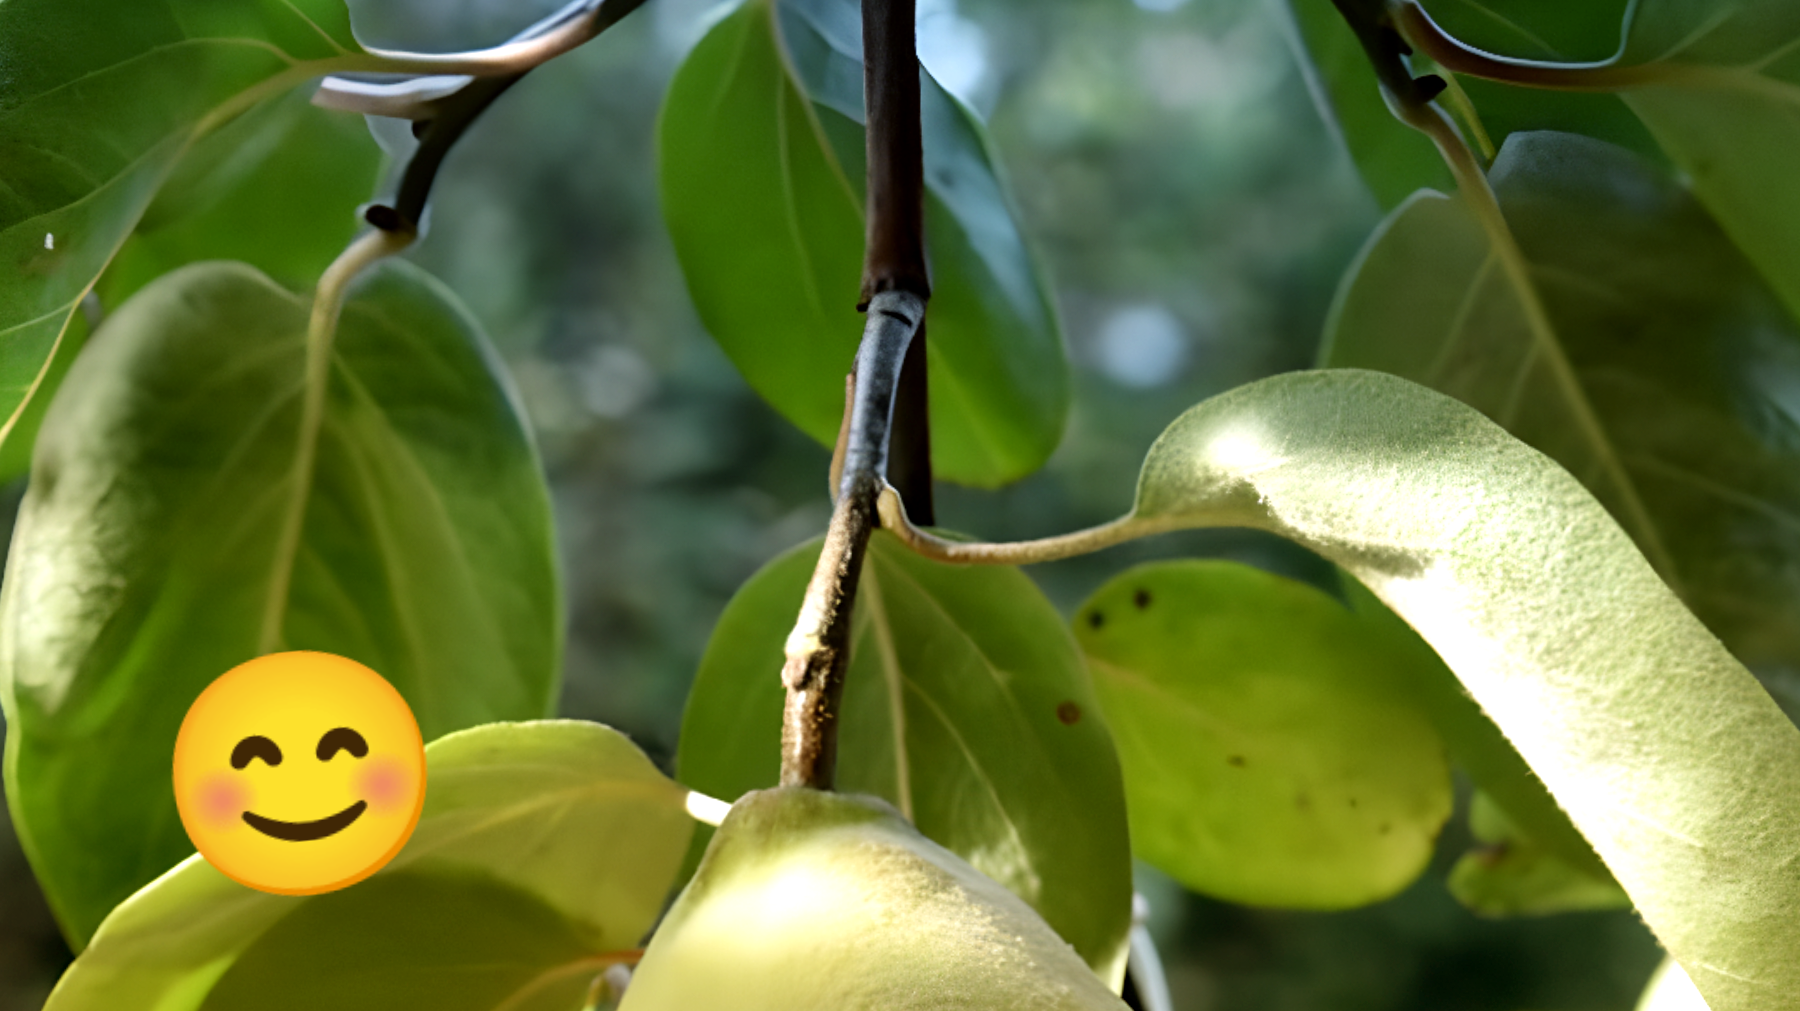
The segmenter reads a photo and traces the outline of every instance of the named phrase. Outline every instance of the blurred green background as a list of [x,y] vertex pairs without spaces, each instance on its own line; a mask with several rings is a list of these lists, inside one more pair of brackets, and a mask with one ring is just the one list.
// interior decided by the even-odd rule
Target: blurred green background
[[[732,592],[763,562],[825,527],[827,451],[798,433],[753,395],[698,324],[657,211],[652,134],[663,90],[683,54],[704,29],[716,0],[653,0],[599,41],[533,73],[495,105],[453,154],[437,186],[429,233],[410,255],[449,283],[481,319],[509,363],[536,430],[553,486],[567,588],[569,636],[562,712],[622,728],[666,768],[671,765],[684,697],[712,625]],[[1126,510],[1144,449],[1176,413],[1209,395],[1264,375],[1309,366],[1336,283],[1379,215],[1312,99],[1281,2],[1237,0],[919,0],[921,56],[940,81],[988,117],[1030,234],[1053,277],[1077,377],[1066,440],[1044,472],[996,494],[939,486],[940,523],[990,538],[1033,537],[1102,521]],[[1449,899],[1441,875],[1469,842],[1459,816],[1446,831],[1434,870],[1394,902],[1340,915],[1251,910],[1190,896],[1149,870],[1141,878],[1181,1011],[1532,1011],[1628,1010],[1659,956],[1653,939],[1629,912],[1501,922],[1477,920]],[[350,0],[361,36],[372,45],[443,51],[494,44],[558,5],[552,0]],[[1322,583],[1331,577],[1321,562],[1272,538],[1237,532],[1182,533],[1031,571],[1065,613],[1113,572],[1142,559],[1179,555],[1226,556]],[[10,832],[0,834],[0,1009],[37,1008],[68,957]],[[5,492],[7,523],[23,488]]]

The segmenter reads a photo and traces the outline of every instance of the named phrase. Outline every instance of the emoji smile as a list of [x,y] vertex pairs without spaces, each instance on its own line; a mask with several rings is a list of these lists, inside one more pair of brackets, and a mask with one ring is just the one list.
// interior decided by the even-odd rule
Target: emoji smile
[[360,800],[336,814],[318,820],[305,822],[288,822],[267,818],[248,811],[243,812],[242,818],[250,827],[268,836],[285,841],[312,841],[328,837],[344,829],[357,820],[367,807],[367,803]]

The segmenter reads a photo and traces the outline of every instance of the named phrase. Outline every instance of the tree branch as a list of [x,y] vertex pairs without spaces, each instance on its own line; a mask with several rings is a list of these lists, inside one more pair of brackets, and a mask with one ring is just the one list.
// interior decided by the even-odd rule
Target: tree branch
[[924,300],[912,292],[889,290],[872,297],[856,364],[850,422],[842,439],[843,469],[832,519],[794,629],[788,637],[782,679],[787,692],[782,735],[781,784],[831,789],[835,776],[838,709],[849,659],[852,610],[867,543],[876,523],[877,499],[882,487],[896,395],[908,350],[924,318]]
[[781,784],[830,789],[835,781],[838,712],[849,655],[854,599],[869,538],[878,522],[877,497],[892,478],[929,510],[931,488],[924,324],[930,288],[923,241],[923,166],[914,0],[863,0],[867,167],[867,234],[860,305],[868,316],[848,390],[845,420],[832,463],[836,500],[825,542],[788,643],[782,676],[787,692],[782,735]]
[[[916,53],[915,0],[862,0],[866,114],[867,224],[861,303],[866,307],[873,295],[890,290],[908,291],[928,301],[931,287],[923,234],[924,195],[919,67]],[[927,345],[922,333],[910,346],[900,381],[887,480],[902,490],[922,524],[934,523],[928,406]]]
[[864,0],[862,9],[865,76],[867,179],[867,230],[861,301],[866,307],[873,296],[887,290],[904,290],[927,300],[930,290],[923,238],[923,172],[919,74],[916,52],[914,0]]
[[1486,53],[1457,40],[1442,29],[1418,3],[1407,0],[1393,3],[1386,17],[1396,33],[1448,71],[1521,86],[1570,91],[1611,92],[1676,79],[1689,69],[1661,64],[1620,65],[1609,60],[1595,63],[1555,63],[1515,59]]
[[408,75],[412,80],[374,82],[342,77],[327,77],[312,101],[323,107],[409,119],[431,118],[434,103],[468,83],[471,77],[516,77],[595,38],[643,4],[644,0],[574,0],[558,11],[526,29],[502,45],[485,50],[448,54],[423,54],[377,49],[368,50],[369,74]]

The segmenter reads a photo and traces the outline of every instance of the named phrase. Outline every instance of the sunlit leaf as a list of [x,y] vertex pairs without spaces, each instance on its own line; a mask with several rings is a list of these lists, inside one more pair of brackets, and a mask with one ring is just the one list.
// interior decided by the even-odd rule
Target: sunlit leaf
[[158,189],[197,139],[258,103],[314,76],[376,63],[356,45],[342,0],[8,0],[0,5],[0,425],[19,410],[51,358],[76,306],[150,204]]
[[1464,906],[1479,914],[1494,917],[1547,914],[1581,910],[1629,907],[1629,898],[1609,879],[1595,877],[1566,864],[1522,832],[1487,794],[1475,793],[1469,816],[1471,829],[1479,845],[1460,858],[1449,874],[1448,889]]
[[[862,318],[856,311],[863,247],[860,28],[855,5],[832,0],[747,0],[717,24],[691,53],[669,89],[659,130],[661,203],[687,282],[703,321],[756,390],[800,428],[826,444],[834,443],[842,415],[844,382],[861,336]],[[988,487],[1021,477],[1043,464],[1060,439],[1067,402],[1067,371],[1054,304],[1022,238],[983,128],[975,116],[921,71],[928,238],[935,277],[928,333],[933,460],[939,476]]]
[[[1072,638],[1054,609],[1024,574],[1012,569],[969,569],[926,562],[877,533],[862,572],[841,719],[838,788],[880,796],[895,804],[920,830],[1017,894],[1039,912],[1103,977],[1115,983],[1123,970],[1131,891],[1124,804],[1116,759]],[[718,622],[692,690],[682,728],[678,770],[681,780],[706,794],[728,799],[777,783],[784,642],[819,553],[815,542],[775,560],[741,589]]]
[[1430,140],[1395,118],[1383,99],[1375,72],[1351,28],[1330,0],[1286,0],[1294,23],[1291,35],[1301,52],[1301,63],[1316,104],[1343,141],[1366,184],[1384,210],[1395,206],[1421,187],[1445,190],[1452,186],[1450,173]]
[[1454,674],[1418,633],[1354,578],[1343,572],[1339,588],[1363,626],[1363,634],[1380,639],[1411,701],[1426,713],[1446,745],[1452,762],[1469,776],[1488,800],[1531,837],[1534,844],[1564,864],[1604,883],[1611,880],[1604,866],[1541,781],[1474,700],[1470,698]]
[[1139,856],[1196,891],[1250,905],[1329,909],[1364,905],[1394,895],[1422,873],[1453,803],[1443,744],[1423,714],[1411,704],[1395,671],[1405,663],[1345,607],[1310,586],[1234,563],[1179,561],[1136,567],[1110,580],[1076,611],[1075,628],[1118,745],[1125,778],[1133,849]]
[[1162,435],[1146,459],[1130,527],[1146,531],[1198,526],[1251,526],[1281,534],[1347,569],[1421,632],[1567,810],[1663,944],[1689,971],[1715,1011],[1762,1011],[1769,995],[1800,992],[1792,939],[1800,934],[1800,878],[1791,873],[1792,841],[1800,835],[1800,733],[1753,678],[1675,597],[1600,504],[1567,472],[1464,404],[1391,375],[1347,370],[1282,375],[1238,388],[1189,410]]
[[[213,263],[184,268],[145,289],[110,317],[72,370],[43,425],[0,596],[0,686],[7,709],[7,792],[21,840],[64,928],[79,944],[112,906],[192,850],[174,813],[167,759],[185,709],[212,678],[269,648],[266,622],[278,648],[316,649],[356,658],[387,678],[407,697],[427,738],[486,721],[544,716],[554,696],[560,658],[560,601],[546,489],[524,426],[476,326],[442,286],[411,267],[381,267],[357,285],[344,312],[313,477],[295,481],[308,304],[242,265]],[[304,522],[297,544],[282,539],[284,522],[303,494]],[[282,595],[280,573],[292,567],[291,590]]]
[[1535,133],[1513,137],[1495,164],[1491,180],[1555,330],[1548,343],[1530,327],[1522,293],[1510,284],[1493,247],[1462,200],[1424,194],[1394,214],[1365,251],[1341,295],[1328,328],[1327,365],[1378,368],[1424,383],[1474,405],[1581,478],[1646,548],[1694,611],[1753,669],[1800,668],[1800,426],[1791,401],[1800,385],[1800,329],[1687,191],[1628,154],[1582,137]]
[[447,736],[427,746],[428,782],[424,813],[408,845],[377,875],[339,892],[304,898],[270,895],[231,882],[196,855],[132,897],[110,916],[58,985],[45,1011],[154,1007],[158,1011],[299,1008],[575,1009],[612,953],[634,948],[660,912],[694,825],[684,810],[686,791],[663,777],[627,739],[609,728],[573,720],[485,726]]
[[1708,1011],[1708,1006],[1679,964],[1671,959],[1663,962],[1654,973],[1635,1011]]

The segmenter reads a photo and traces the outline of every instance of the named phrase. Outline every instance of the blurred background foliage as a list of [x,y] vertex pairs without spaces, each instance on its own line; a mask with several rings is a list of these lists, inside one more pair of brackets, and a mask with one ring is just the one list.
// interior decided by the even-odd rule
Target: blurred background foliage
[[[687,687],[724,602],[761,564],[825,527],[827,451],[793,428],[751,392],[697,321],[656,207],[653,132],[662,94],[681,57],[709,22],[716,0],[655,0],[596,43],[534,72],[497,104],[455,150],[437,186],[429,232],[410,257],[445,280],[471,307],[507,360],[535,428],[554,492],[568,600],[569,635],[561,712],[620,727],[668,769]],[[1142,453],[1173,416],[1202,398],[1261,376],[1310,366],[1337,281],[1380,214],[1314,103],[1283,3],[1253,0],[919,0],[921,57],[938,79],[988,118],[1028,230],[1053,280],[1075,368],[1074,401],[1064,442],[1043,472],[995,494],[939,486],[940,523],[994,539],[1034,537],[1110,519],[1127,509]],[[1628,911],[1497,922],[1476,920],[1445,893],[1442,875],[1470,840],[1460,815],[1446,830],[1433,871],[1391,903],[1340,914],[1259,911],[1199,898],[1140,868],[1179,1009],[1188,1010],[1576,1011],[1629,1008],[1658,958],[1655,942]],[[552,0],[351,0],[360,36],[370,45],[445,51],[494,44],[558,5]],[[1176,534],[1030,572],[1065,613],[1127,563],[1161,556],[1226,556],[1330,586],[1331,571],[1301,550],[1247,531]],[[10,832],[0,842],[0,1008],[36,1008],[69,958]],[[3,501],[15,509],[23,485],[15,481]]]

